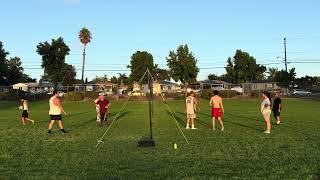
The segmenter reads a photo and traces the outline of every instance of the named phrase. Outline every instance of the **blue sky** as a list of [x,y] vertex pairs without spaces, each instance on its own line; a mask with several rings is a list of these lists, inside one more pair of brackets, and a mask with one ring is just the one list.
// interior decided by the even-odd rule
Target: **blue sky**
[[[64,0],[5,0],[1,2],[0,15],[2,22],[0,30],[0,39],[4,44],[6,50],[10,52],[10,56],[17,56],[22,58],[25,71],[33,77],[39,79],[43,70],[31,68],[39,68],[41,64],[41,58],[36,52],[36,47],[38,43],[62,36],[71,49],[70,55],[66,57],[68,63],[75,65],[77,69],[81,69],[81,45],[78,39],[78,31],[85,26],[91,30],[93,36],[92,43],[88,44],[86,70],[107,70],[98,72],[92,71],[86,71],[85,76],[91,79],[97,75],[106,74],[110,77],[120,72],[108,70],[126,70],[126,65],[130,62],[130,57],[136,50],[145,50],[153,54],[156,63],[165,69],[166,65],[166,57],[170,50],[174,50],[179,45],[187,43],[197,58],[200,69],[199,79],[205,79],[209,73],[222,74],[226,72],[223,68],[228,57],[234,55],[237,48],[248,52],[256,58],[258,63],[264,64],[275,63],[266,67],[271,67],[285,68],[278,56],[283,57],[283,38],[287,36],[288,60],[292,62],[301,62],[289,64],[289,68],[295,67],[298,76],[310,75],[319,76],[320,58],[320,25],[319,21],[320,15],[320,1],[316,0],[268,0],[263,1],[253,0],[244,0],[240,1],[232,0],[157,0]],[[82,71],[78,70],[77,77],[81,76]]]

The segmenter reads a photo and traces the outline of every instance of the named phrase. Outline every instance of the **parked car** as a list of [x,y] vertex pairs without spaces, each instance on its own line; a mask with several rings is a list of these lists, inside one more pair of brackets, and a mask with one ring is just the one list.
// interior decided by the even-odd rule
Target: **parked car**
[[292,95],[311,95],[312,93],[308,91],[301,89],[294,89],[292,93]]

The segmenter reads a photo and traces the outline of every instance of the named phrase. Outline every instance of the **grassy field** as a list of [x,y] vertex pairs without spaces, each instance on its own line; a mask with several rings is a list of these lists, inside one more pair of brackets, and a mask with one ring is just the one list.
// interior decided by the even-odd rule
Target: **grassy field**
[[[268,135],[262,133],[265,128],[263,120],[259,113],[260,100],[225,100],[225,106],[226,112],[224,116],[225,132],[210,130],[210,111],[207,100],[200,101],[201,110],[198,114],[197,130],[183,130],[190,143],[188,146],[163,102],[154,102],[154,138],[157,146],[153,148],[137,148],[137,141],[143,136],[148,135],[147,102],[129,102],[118,120],[116,120],[100,146],[95,148],[97,141],[105,131],[106,127],[98,127],[95,121],[95,110],[92,104],[81,102],[65,102],[64,107],[70,116],[64,118],[65,129],[70,132],[62,136],[56,125],[52,135],[47,135],[48,115],[48,102],[30,102],[31,118],[36,120],[35,125],[22,126],[20,122],[20,112],[18,108],[19,103],[0,102],[0,179],[12,178],[53,179],[72,179],[76,178],[89,179],[115,178],[126,179],[157,179],[170,178],[175,179],[188,178],[203,179],[230,178],[241,179],[245,178],[298,179],[311,179],[319,175],[320,161],[320,102],[291,99],[283,99],[284,110],[282,114],[283,124],[277,127],[273,121],[272,133]],[[171,101],[169,103],[181,127],[185,127],[184,118],[184,101]],[[114,117],[123,103],[112,103],[109,120]],[[171,146],[173,142],[177,143],[179,149],[175,150]]]

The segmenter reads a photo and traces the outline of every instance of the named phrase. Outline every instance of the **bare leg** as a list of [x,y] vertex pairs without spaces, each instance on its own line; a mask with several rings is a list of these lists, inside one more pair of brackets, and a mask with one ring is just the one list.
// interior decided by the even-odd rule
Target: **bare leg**
[[49,130],[51,130],[52,129],[55,122],[55,120],[51,120],[49,124]]
[[187,118],[187,124],[186,128],[190,128],[189,124],[190,122],[190,118]]
[[34,124],[34,120],[27,118],[24,119],[31,122]]
[[213,130],[215,130],[215,116],[214,118],[213,116],[211,121]]
[[218,117],[218,119],[220,123],[221,127],[221,131],[224,131],[224,125],[222,121],[222,118],[220,117]]
[[26,119],[22,117],[21,120],[22,120],[22,124],[25,125],[26,125],[25,120]]
[[191,118],[191,125],[192,129],[195,129],[195,119],[193,118]]
[[266,115],[264,118],[266,123],[267,131],[269,131],[269,133],[271,129],[270,116]]
[[59,119],[58,124],[60,128],[60,129],[64,129],[61,119],[60,121]]

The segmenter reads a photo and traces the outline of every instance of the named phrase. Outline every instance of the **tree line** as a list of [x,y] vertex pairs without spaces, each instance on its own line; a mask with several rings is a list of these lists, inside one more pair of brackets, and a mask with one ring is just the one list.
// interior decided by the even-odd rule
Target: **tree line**
[[[199,72],[199,68],[197,65],[198,60],[189,48],[187,44],[178,46],[176,50],[171,50],[166,58],[167,65],[168,69],[162,69],[154,61],[154,57],[150,52],[144,51],[136,51],[130,58],[130,62],[127,67],[131,72],[128,77],[126,74],[119,73],[118,76],[113,76],[109,78],[105,75],[100,77],[96,77],[91,81],[95,83],[111,82],[117,84],[130,84],[139,81],[147,69],[151,72],[154,78],[159,81],[172,79],[177,82],[179,81],[185,85],[192,83],[197,81],[197,76]],[[56,85],[59,83],[66,85],[71,85],[77,83],[85,83],[89,80],[84,79],[86,56],[86,47],[91,42],[92,36],[91,32],[86,28],[82,28],[79,32],[78,38],[83,45],[83,52],[81,81],[76,79],[77,74],[74,66],[65,62],[66,57],[70,54],[70,48],[64,41],[62,37],[49,41],[40,42],[37,46],[36,52],[41,56],[42,62],[41,66],[44,70],[44,73],[40,79],[51,81]],[[295,80],[296,73],[294,68],[288,71],[271,68],[267,69],[266,66],[257,63],[255,58],[248,53],[238,49],[235,53],[233,57],[228,57],[226,63],[225,74],[219,76],[214,74],[209,74],[208,80],[220,80],[232,83],[239,84],[256,80],[263,80],[268,79],[279,83],[283,87],[289,87]],[[5,51],[0,41],[0,85],[11,85],[20,82],[29,82],[36,81],[22,71],[21,60],[19,57],[14,57],[8,58],[9,52]],[[304,84],[303,79],[299,79],[300,84]]]

